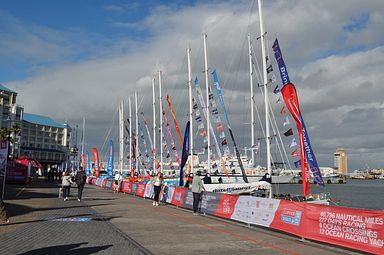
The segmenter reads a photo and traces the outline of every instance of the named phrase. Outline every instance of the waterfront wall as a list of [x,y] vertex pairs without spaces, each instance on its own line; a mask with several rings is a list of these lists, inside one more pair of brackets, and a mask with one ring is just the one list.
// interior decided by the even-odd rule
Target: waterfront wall
[[[375,254],[384,254],[384,211],[376,210],[368,210],[331,206],[319,205],[283,200],[264,198],[249,196],[237,196],[219,193],[204,192],[200,206],[201,212],[212,215],[249,224],[262,226],[293,234],[300,237],[308,239],[341,246]],[[161,195],[161,200],[166,203],[185,208],[192,209],[193,197],[192,192],[187,188],[171,187],[165,186]],[[153,198],[153,186],[142,183],[136,183],[123,181],[121,188],[122,192],[146,198]],[[113,189],[114,185],[113,181],[107,179],[88,177],[87,182],[104,188]]]

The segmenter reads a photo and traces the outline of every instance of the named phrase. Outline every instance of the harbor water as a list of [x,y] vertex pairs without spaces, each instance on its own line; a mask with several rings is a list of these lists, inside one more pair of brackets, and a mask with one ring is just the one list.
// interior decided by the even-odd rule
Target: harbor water
[[[348,179],[346,184],[326,184],[325,188],[315,185],[311,184],[311,192],[312,194],[325,192],[329,192],[331,196],[331,199],[337,201],[340,206],[356,208],[376,210],[384,210],[384,180],[364,180]],[[273,190],[274,194],[301,194],[301,184],[273,184]]]

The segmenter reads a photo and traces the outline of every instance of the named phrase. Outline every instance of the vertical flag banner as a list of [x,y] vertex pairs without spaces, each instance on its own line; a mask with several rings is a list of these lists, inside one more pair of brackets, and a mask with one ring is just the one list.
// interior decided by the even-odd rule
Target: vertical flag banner
[[99,169],[99,159],[98,150],[95,148],[93,148],[92,151],[94,159],[94,172],[96,177],[99,177],[100,174]]
[[[314,177],[314,182],[324,186],[324,184],[318,164],[310,142],[303,118],[300,112],[298,100],[296,90],[294,86],[290,81],[288,74],[277,39],[276,39],[273,45],[273,49],[275,53],[275,57],[278,64],[282,81],[284,86],[281,90],[285,102],[287,107],[291,113],[298,127],[299,137],[302,141],[300,141],[300,151],[303,151],[306,161],[302,160],[302,162],[308,163]],[[302,163],[302,169],[303,165],[307,165]]]
[[85,166],[86,175],[89,176],[91,171],[90,170],[90,159],[88,151],[86,151],[86,157],[85,155],[86,159],[86,168]]
[[114,155],[114,149],[113,142],[111,139],[109,142],[110,147],[109,154],[109,156],[107,166],[107,170],[108,176],[109,178],[113,177],[113,171]]
[[[190,122],[188,121],[186,125],[186,127],[184,137],[182,154],[182,158],[180,166],[180,175],[179,186],[183,187],[184,185],[184,178],[183,173],[184,175],[183,168],[188,160],[189,142],[190,137],[189,139]],[[191,158],[192,160],[192,156],[191,154]]]

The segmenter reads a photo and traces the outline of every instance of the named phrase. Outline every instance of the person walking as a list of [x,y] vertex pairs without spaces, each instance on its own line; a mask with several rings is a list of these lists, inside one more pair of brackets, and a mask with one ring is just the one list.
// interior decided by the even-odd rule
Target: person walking
[[122,180],[123,179],[121,174],[118,171],[115,175],[114,179],[115,179],[114,183],[115,187],[114,192],[117,193],[119,192]]
[[159,200],[161,188],[163,184],[163,174],[159,172],[158,172],[156,176],[152,179],[151,183],[154,187],[154,197],[153,206],[158,206],[159,204]]
[[78,170],[75,177],[75,181],[77,185],[78,191],[78,201],[80,202],[82,198],[82,194],[84,186],[86,182],[86,175],[82,167],[80,167],[79,172]]
[[1,196],[0,194],[0,217],[3,223],[10,223],[9,218],[7,214],[5,205]]
[[62,179],[62,183],[63,195],[64,201],[68,200],[68,196],[69,198],[71,184],[73,183],[71,179],[71,177],[68,171],[65,171],[64,175]]
[[198,207],[201,197],[202,192],[206,190],[205,189],[202,181],[200,175],[201,177],[201,172],[199,169],[193,177],[192,183],[193,201],[193,215],[198,215]]

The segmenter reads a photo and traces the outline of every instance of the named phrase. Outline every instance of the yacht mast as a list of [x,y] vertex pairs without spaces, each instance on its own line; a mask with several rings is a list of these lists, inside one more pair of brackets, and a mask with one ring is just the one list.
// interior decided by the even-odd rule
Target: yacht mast
[[152,95],[153,105],[152,103],[153,109],[153,146],[152,150],[153,160],[153,173],[155,173],[156,167],[156,107],[155,102],[156,104],[155,95],[155,78],[153,78],[152,81]]
[[[135,139],[136,143],[135,150],[135,163],[136,161],[135,171],[139,172],[139,138],[138,134],[139,130],[138,125],[138,108],[137,97],[137,93],[135,90],[135,112],[136,126]],[[131,177],[135,176],[134,175],[133,176],[131,172]]]
[[122,175],[123,171],[124,151],[124,115],[123,111],[124,107],[124,103],[123,100],[121,100],[119,112],[119,136],[120,140],[119,149],[119,156],[120,172]]
[[253,77],[253,69],[252,58],[252,54],[251,39],[249,34],[248,36],[249,56],[249,64],[250,84],[250,97],[251,105],[250,103],[251,111],[251,146],[252,164],[253,168],[255,165],[255,154],[252,147],[255,143],[255,136],[254,132],[255,128],[254,113],[254,96]]
[[188,69],[188,78],[189,98],[189,110],[190,130],[190,135],[189,133],[190,140],[189,138],[190,144],[190,153],[189,151],[190,156],[190,160],[191,172],[193,173],[193,129],[193,122],[192,99],[192,86],[191,67],[191,63],[190,56],[191,48],[189,48],[187,49]]
[[[262,0],[258,0],[259,11],[260,31],[261,35],[260,40],[261,40],[262,60],[263,80],[264,92],[265,110],[266,128],[266,137],[265,137],[267,149],[267,170],[271,177],[272,177],[271,161],[270,144],[270,136],[269,115],[269,106],[268,89],[267,85],[268,83],[267,76],[266,57],[265,40],[266,34],[264,31],[263,17],[262,6]],[[272,192],[270,192],[269,196],[272,197]]]
[[160,171],[162,174],[163,170],[163,140],[162,142],[163,136],[163,132],[162,128],[163,124],[163,118],[162,113],[163,115],[162,98],[162,92],[161,94],[162,88],[162,72],[160,71],[158,72],[159,78],[159,110],[160,124],[159,122],[160,128],[159,126],[160,130]]
[[132,137],[133,139],[132,132],[132,112],[131,101],[131,97],[129,96],[129,128],[129,169],[132,173]]
[[210,113],[209,96],[209,92],[208,73],[208,69],[207,50],[207,34],[203,34],[204,44],[204,58],[205,68],[204,73],[205,71],[206,90],[206,115],[207,125],[206,125],[208,130],[207,135],[208,153],[207,152],[208,157],[207,162],[207,171],[209,174],[211,169],[210,154],[210,134],[209,130],[210,124]]

